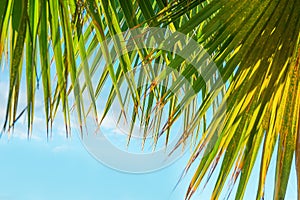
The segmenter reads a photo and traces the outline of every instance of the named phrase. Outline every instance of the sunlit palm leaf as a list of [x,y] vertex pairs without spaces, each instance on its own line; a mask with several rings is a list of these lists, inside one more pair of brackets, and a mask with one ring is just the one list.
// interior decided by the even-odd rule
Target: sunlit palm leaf
[[[6,116],[3,130],[8,130],[13,127],[19,116],[27,110],[28,122],[28,133],[31,133],[34,117],[35,88],[41,78],[44,94],[44,105],[47,134],[60,105],[62,106],[67,135],[69,135],[70,121],[69,93],[73,91],[80,126],[84,125],[86,113],[92,110],[97,120],[98,111],[96,104],[106,82],[112,83],[100,123],[105,118],[115,100],[119,102],[121,110],[120,118],[123,116],[132,121],[130,125],[132,131],[135,123],[143,124],[146,128],[155,130],[154,144],[165,134],[167,145],[171,127],[182,115],[185,122],[183,136],[177,146],[185,144],[188,138],[193,137],[194,151],[185,171],[189,170],[192,164],[199,160],[198,166],[188,188],[186,199],[190,198],[203,181],[203,176],[218,172],[218,178],[211,198],[216,199],[224,190],[224,186],[229,177],[234,184],[239,180],[236,199],[242,199],[261,146],[262,154],[257,199],[263,198],[266,176],[273,153],[277,154],[274,195],[274,199],[283,199],[285,195],[293,157],[295,153],[298,181],[300,177],[300,70],[299,66],[300,52],[300,0],[253,0],[233,1],[219,0],[208,1],[202,0],[175,1],[153,0],[149,1],[107,0],[68,0],[64,1],[54,0],[29,1],[7,0],[0,4],[0,46],[1,62],[5,62],[4,57],[9,57],[10,82]],[[205,74],[210,78],[206,81],[191,64],[175,53],[175,49],[188,52],[183,43],[176,44],[172,52],[140,46],[138,38],[133,39],[134,51],[129,51],[124,44],[131,36],[121,34],[133,29],[151,27],[168,27],[172,32],[179,31],[192,38],[200,44],[212,55],[214,63],[209,63],[208,66],[216,64],[219,74],[214,67],[208,67]],[[23,72],[26,72],[27,104],[26,110],[18,111],[20,83]],[[106,64],[96,86],[93,86],[91,80],[98,68],[97,62],[105,60]],[[142,63],[148,70],[134,83],[131,70],[136,68]],[[174,71],[183,76],[192,87],[185,90],[186,95],[181,99],[177,99],[173,91],[178,92],[187,85]],[[84,89],[88,91],[92,103],[88,108],[84,107],[82,93]],[[86,61],[97,47],[101,50],[91,65]],[[211,123],[205,119],[209,108],[213,108],[214,117]],[[205,55],[200,54],[193,57],[193,61],[199,64],[205,60]],[[132,112],[131,116],[127,116],[125,111],[129,102],[133,102]],[[167,122],[163,122],[160,117],[169,104]],[[165,82],[165,88],[158,84],[168,75],[172,77],[170,83]],[[124,84],[129,85],[124,98],[121,94],[120,87]],[[51,72],[52,63],[55,63],[55,86],[50,85],[54,78]],[[115,58],[111,55],[120,56],[118,65],[111,64]],[[81,86],[79,80],[82,72],[85,79]],[[221,165],[220,171],[213,172],[217,164]],[[218,126],[224,119],[224,126],[220,131]],[[169,35],[165,43],[175,39]],[[154,65],[163,66],[155,71]],[[221,81],[226,83],[226,87],[220,85]],[[39,55],[40,63],[36,62]],[[23,63],[27,67],[23,70]],[[274,149],[277,142],[278,148]]]

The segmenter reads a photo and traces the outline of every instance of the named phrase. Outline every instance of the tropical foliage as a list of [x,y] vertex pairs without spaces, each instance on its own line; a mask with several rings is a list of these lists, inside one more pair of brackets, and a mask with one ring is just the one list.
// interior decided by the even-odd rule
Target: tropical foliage
[[[0,7],[0,46],[1,62],[8,66],[10,72],[8,102],[3,132],[9,131],[21,114],[28,114],[28,134],[31,134],[34,115],[36,86],[41,79],[44,96],[45,123],[48,135],[60,104],[63,110],[67,136],[70,134],[70,110],[73,105],[69,103],[70,93],[74,94],[79,123],[83,126],[87,110],[92,111],[98,121],[98,115],[96,103],[105,83],[110,82],[111,86],[103,116],[99,116],[99,124],[110,108],[114,99],[119,100],[124,115],[126,101],[133,101],[135,106],[131,119],[134,124],[138,118],[135,113],[138,107],[143,108],[142,119],[147,126],[151,124],[150,112],[153,106],[158,109],[152,119],[159,118],[161,109],[169,103],[169,118],[161,130],[157,130],[156,140],[162,139],[161,135],[168,135],[173,123],[181,116],[185,116],[184,136],[177,145],[184,144],[189,137],[197,138],[193,154],[185,170],[189,170],[192,163],[197,166],[187,192],[186,199],[191,198],[206,174],[219,173],[211,198],[216,199],[224,189],[224,184],[229,176],[239,186],[234,198],[242,199],[251,173],[260,173],[257,194],[257,199],[263,199],[266,176],[272,155],[277,154],[274,195],[274,199],[284,199],[291,170],[292,161],[295,155],[298,180],[300,180],[300,11],[300,0],[238,0],[214,0],[210,1],[202,0],[77,0],[2,0]],[[162,50],[145,48],[123,53],[117,64],[106,64],[95,88],[91,81],[96,69],[97,65],[89,66],[84,61],[98,46],[102,50],[98,58],[110,63],[113,58],[109,55],[123,48],[121,41],[113,40],[114,49],[102,42],[117,34],[138,28],[158,27],[180,32],[195,40],[211,55],[219,73],[211,67],[211,78],[208,85],[193,66],[174,53]],[[140,82],[145,81],[145,87],[137,88],[126,74],[137,66],[139,62],[149,65],[168,66],[184,76],[191,85],[195,94],[190,93],[180,101],[166,88],[160,86],[155,82],[166,72],[163,67],[146,77],[141,77]],[[18,110],[21,76],[26,72],[27,106],[25,110]],[[82,90],[87,90],[91,101],[90,108],[84,108],[82,100]],[[128,94],[124,99],[120,94],[119,85],[126,82],[129,86]],[[183,84],[175,76],[174,80],[168,87],[175,89]],[[214,116],[211,124],[207,119],[208,110],[213,107]],[[260,158],[260,172],[253,170],[254,162]],[[83,73],[85,83],[80,85],[78,79]],[[159,120],[154,121],[156,127],[161,128]],[[221,165],[221,170],[214,172],[216,165]],[[258,151],[262,147],[262,157],[258,158]],[[154,80],[149,86],[146,81]],[[218,126],[223,119],[224,126]],[[227,84],[221,86],[220,81]],[[298,182],[298,194],[300,186]]]

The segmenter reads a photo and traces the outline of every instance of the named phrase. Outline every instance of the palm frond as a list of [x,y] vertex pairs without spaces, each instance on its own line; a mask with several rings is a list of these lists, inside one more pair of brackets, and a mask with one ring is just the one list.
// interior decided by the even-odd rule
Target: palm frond
[[[217,0],[208,1],[204,0],[173,1],[155,0],[148,1],[108,0],[40,0],[4,0],[0,6],[0,46],[1,62],[5,62],[4,57],[9,58],[9,88],[8,101],[3,131],[10,130],[23,112],[27,111],[28,123],[28,135],[31,134],[34,118],[35,92],[41,78],[44,95],[44,107],[47,136],[60,105],[62,106],[67,136],[70,134],[70,108],[76,107],[80,127],[84,126],[87,113],[92,111],[96,119],[100,124],[111,109],[115,100],[120,104],[119,119],[124,118],[130,122],[129,144],[135,124],[144,125],[146,130],[155,130],[154,145],[165,136],[165,144],[169,144],[170,130],[179,119],[184,119],[184,133],[178,142],[177,147],[185,144],[192,137],[194,152],[185,170],[186,173],[194,163],[197,167],[186,194],[186,198],[190,199],[206,175],[217,172],[218,176],[211,199],[218,198],[223,191],[225,183],[230,178],[238,187],[235,198],[242,199],[255,163],[261,146],[263,150],[260,165],[257,199],[263,198],[266,177],[273,154],[277,155],[275,178],[274,199],[284,199],[290,174],[293,156],[295,155],[298,180],[300,180],[300,71],[299,67],[300,51],[300,0],[253,0],[233,1]],[[209,61],[209,56],[196,51],[190,55],[191,60],[185,60],[182,55],[190,51],[187,46],[188,39],[195,41],[211,55],[213,62]],[[24,72],[26,78],[27,108],[19,112],[18,107],[21,78]],[[110,83],[109,93],[107,99],[100,99],[105,105],[102,117],[98,115],[97,101],[104,91],[106,83]],[[165,47],[171,40],[175,45],[168,46],[171,50],[147,47],[147,42],[160,41],[161,37],[165,39],[160,45]],[[99,68],[98,63],[104,61],[105,65],[96,85],[91,82]],[[82,93],[87,90],[91,103],[87,108],[84,104]],[[92,63],[86,62],[95,51],[99,51]],[[151,34],[149,27],[155,27],[161,29],[155,34]],[[186,40],[177,41],[178,32],[185,35]],[[175,96],[183,89],[186,95],[180,99]],[[69,104],[71,91],[74,95],[74,105]],[[145,71],[135,72],[140,64],[144,67]],[[217,164],[221,165],[220,171],[213,172]],[[163,112],[168,114],[167,120],[163,121]],[[122,85],[128,85],[125,92],[121,90]],[[206,118],[213,113],[212,122]],[[205,69],[205,78],[199,71]],[[84,81],[79,80],[83,73]],[[206,68],[200,68],[207,62]],[[144,140],[148,136],[144,131]],[[55,85],[51,84],[55,80]]]

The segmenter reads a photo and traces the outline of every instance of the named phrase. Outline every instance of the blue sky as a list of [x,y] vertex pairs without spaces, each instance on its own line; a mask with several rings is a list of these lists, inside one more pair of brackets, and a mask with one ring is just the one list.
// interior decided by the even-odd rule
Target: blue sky
[[[72,137],[68,139],[65,137],[65,133],[63,119],[60,111],[53,125],[53,137],[47,142],[43,115],[42,90],[37,90],[35,118],[33,136],[28,140],[27,135],[27,125],[26,116],[20,118],[14,129],[14,133],[10,135],[4,134],[0,140],[0,199],[9,200],[32,200],[73,199],[77,200],[92,199],[99,199],[112,200],[116,199],[125,200],[146,199],[144,200],[161,199],[183,199],[187,185],[183,183],[184,187],[178,187],[174,192],[173,190],[186,163],[187,156],[169,167],[154,173],[140,174],[132,174],[120,172],[107,167],[102,164],[91,156],[84,147],[76,131],[74,131]],[[8,70],[5,67],[0,74],[0,98],[0,123],[3,124],[7,99],[7,91],[9,81],[7,77]],[[22,87],[20,93],[20,110],[25,107],[26,103],[23,99],[26,99],[25,80],[23,76],[22,83]]]
[[124,173],[116,171],[104,166],[90,156],[83,147],[76,137],[68,141],[63,140],[50,142],[42,141],[12,139],[9,143],[1,141],[0,150],[2,155],[0,159],[1,167],[0,199],[27,199],[31,200],[38,199],[104,199],[110,200],[117,199],[127,200],[138,199],[169,199],[171,194],[173,199],[181,199],[184,191],[176,190],[172,195],[172,190],[184,165],[184,162],[179,162],[169,168],[153,173],[138,175]]
[[[188,174],[174,192],[173,189],[180,176],[188,158],[188,153],[183,157],[172,165],[164,169],[152,173],[142,174],[132,174],[120,172],[107,167],[102,164],[91,156],[82,145],[77,134],[73,132],[72,138],[66,139],[64,130],[63,121],[60,116],[55,120],[53,132],[53,136],[48,142],[46,137],[42,103],[40,101],[42,92],[40,89],[37,93],[37,108],[34,127],[34,132],[30,140],[27,139],[26,130],[27,125],[25,117],[20,118],[15,128],[14,134],[9,137],[5,134],[0,140],[0,200],[50,200],[54,199],[63,200],[67,199],[82,200],[88,199],[121,200],[176,200],[183,199],[192,173]],[[0,72],[0,124],[3,123],[7,98],[8,79],[7,78],[7,68]],[[255,199],[259,166],[257,163],[254,169],[257,173],[252,175],[250,179],[250,185],[246,192],[245,199]],[[214,183],[217,177],[214,174],[211,181],[203,191],[203,183],[193,199],[209,199]],[[295,200],[297,194],[295,169],[293,165],[292,173],[288,187],[286,200]],[[275,154],[272,159],[270,172],[267,177],[266,192],[266,199],[271,199],[274,176],[275,164]],[[25,81],[23,78],[22,84],[20,108],[24,107],[26,102],[21,99],[26,99],[24,91]],[[220,169],[218,165],[216,172]],[[223,193],[221,200],[225,195]],[[236,188],[234,186],[233,193]]]
[[[9,200],[32,200],[73,199],[77,200],[92,199],[99,199],[112,200],[116,199],[125,200],[168,200],[166,199],[176,200],[183,199],[190,175],[184,180],[174,192],[172,190],[180,175],[185,164],[186,156],[165,169],[153,173],[143,174],[132,174],[120,172],[106,167],[90,156],[84,148],[76,135],[71,139],[64,139],[63,136],[54,136],[52,140],[47,142],[45,138],[41,136],[30,140],[17,136],[12,137],[9,141],[4,136],[0,142],[0,150],[1,154],[0,161],[0,199]],[[295,176],[292,176],[289,186],[287,197],[286,199],[291,200],[296,199]],[[253,175],[250,181],[250,186],[246,193],[246,199],[255,199],[256,185]],[[200,195],[204,199],[208,199],[212,186],[210,183],[204,191],[199,190],[195,195]],[[267,186],[271,187],[273,175],[268,177]],[[266,199],[271,199],[270,188],[267,187]],[[271,165],[274,169],[274,161]]]

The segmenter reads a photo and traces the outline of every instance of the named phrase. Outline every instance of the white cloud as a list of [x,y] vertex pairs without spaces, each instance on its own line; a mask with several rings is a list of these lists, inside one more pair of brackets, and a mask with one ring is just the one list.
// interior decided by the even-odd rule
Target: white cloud
[[72,147],[68,145],[59,145],[61,146],[57,146],[52,149],[52,152],[57,153],[63,152],[67,151],[72,150]]
[[[27,140],[28,138],[27,130],[23,129],[23,131],[21,128],[17,127],[14,130],[14,131],[12,135],[13,138],[17,138],[23,140]],[[33,134],[29,136],[29,139],[32,140],[37,140],[39,141],[43,139],[36,134]]]

